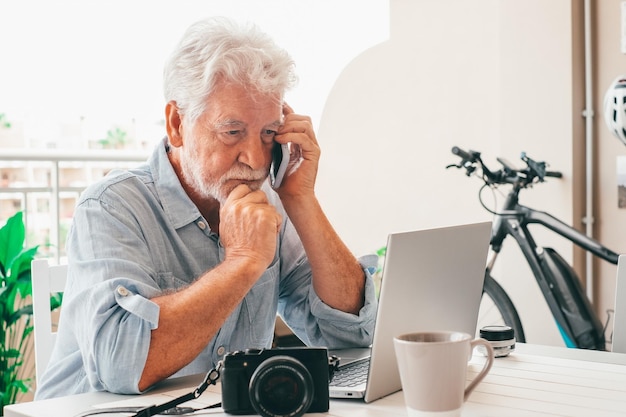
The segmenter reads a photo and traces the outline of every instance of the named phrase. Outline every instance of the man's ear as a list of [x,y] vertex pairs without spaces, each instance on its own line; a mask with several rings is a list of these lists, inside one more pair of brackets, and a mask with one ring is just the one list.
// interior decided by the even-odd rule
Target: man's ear
[[182,118],[178,108],[175,101],[171,101],[166,104],[165,110],[166,118],[166,129],[170,144],[175,147],[179,147],[182,146],[183,139],[182,130],[183,129],[182,122]]

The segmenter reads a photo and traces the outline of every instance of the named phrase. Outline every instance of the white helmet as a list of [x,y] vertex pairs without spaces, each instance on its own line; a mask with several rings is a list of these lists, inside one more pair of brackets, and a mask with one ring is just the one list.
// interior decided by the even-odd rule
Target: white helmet
[[626,75],[621,75],[615,79],[607,91],[604,98],[604,116],[608,129],[626,146]]

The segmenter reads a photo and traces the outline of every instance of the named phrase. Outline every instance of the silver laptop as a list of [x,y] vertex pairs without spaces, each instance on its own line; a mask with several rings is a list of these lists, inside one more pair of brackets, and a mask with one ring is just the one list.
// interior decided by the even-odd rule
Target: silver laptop
[[612,352],[626,353],[626,255],[620,255],[618,261],[616,283],[614,314],[612,342]]
[[[330,398],[362,398],[367,403],[401,390],[401,383],[393,343],[393,337],[402,333],[433,330],[452,330],[461,331],[475,335],[491,232],[491,222],[478,223],[393,234],[389,234],[373,342],[371,349],[351,349],[330,351],[340,358],[340,368],[330,384]],[[366,366],[366,381],[355,386],[336,386],[342,378],[343,368],[362,366]]]

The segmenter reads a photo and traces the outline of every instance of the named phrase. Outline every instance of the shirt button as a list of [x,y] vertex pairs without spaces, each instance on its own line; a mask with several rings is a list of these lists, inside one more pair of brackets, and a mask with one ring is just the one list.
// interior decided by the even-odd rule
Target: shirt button
[[129,291],[124,287],[123,286],[119,286],[117,289],[118,294],[124,297],[128,296],[129,295]]
[[219,356],[223,356],[225,352],[226,348],[225,350],[224,346],[220,346],[219,348],[218,346],[217,353]]
[[203,221],[199,221],[198,223],[198,227],[202,230],[205,230],[207,226],[206,225]]

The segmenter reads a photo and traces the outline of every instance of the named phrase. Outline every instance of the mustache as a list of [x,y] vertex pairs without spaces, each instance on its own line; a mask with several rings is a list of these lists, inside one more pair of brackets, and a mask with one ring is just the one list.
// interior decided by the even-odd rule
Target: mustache
[[234,180],[257,181],[262,181],[266,179],[269,174],[269,169],[259,169],[255,170],[248,167],[244,165],[240,165],[232,168],[224,174],[220,180],[221,183],[226,183],[227,181]]

